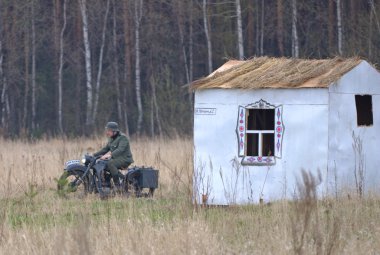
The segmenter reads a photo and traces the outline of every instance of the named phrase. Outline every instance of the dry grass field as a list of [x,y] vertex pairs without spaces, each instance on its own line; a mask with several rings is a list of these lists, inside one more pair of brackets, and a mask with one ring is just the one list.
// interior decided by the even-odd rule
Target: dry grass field
[[160,186],[153,199],[141,199],[116,197],[108,200],[100,200],[95,196],[90,195],[85,200],[61,198],[56,192],[56,179],[62,172],[63,164],[66,160],[80,158],[84,152],[93,152],[104,143],[103,137],[93,140],[46,140],[33,143],[20,141],[0,140],[0,254],[380,254],[380,198],[375,196],[368,196],[363,199],[356,198],[352,193],[349,199],[346,192],[337,199],[316,200],[313,191],[313,179],[306,172],[300,195],[302,199],[294,202],[280,201],[267,205],[238,206],[211,208],[200,208],[191,204],[192,144],[191,139],[153,140],[131,140],[136,165],[154,166],[160,170]]

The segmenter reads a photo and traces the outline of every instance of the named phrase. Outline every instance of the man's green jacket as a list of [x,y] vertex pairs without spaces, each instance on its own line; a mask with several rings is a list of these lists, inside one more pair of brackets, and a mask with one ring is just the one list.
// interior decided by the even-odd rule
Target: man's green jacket
[[123,134],[119,133],[113,137],[109,139],[107,145],[93,155],[96,156],[103,155],[110,151],[111,151],[112,155],[112,159],[123,161],[130,164],[134,162],[130,148],[129,141],[127,137]]

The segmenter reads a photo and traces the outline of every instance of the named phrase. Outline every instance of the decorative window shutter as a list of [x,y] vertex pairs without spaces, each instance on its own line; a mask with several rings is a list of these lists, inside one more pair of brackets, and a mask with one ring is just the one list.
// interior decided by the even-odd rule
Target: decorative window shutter
[[238,153],[239,157],[243,157],[245,156],[245,152],[246,126],[246,108],[242,106],[239,106],[237,126],[237,130],[236,130],[238,138]]
[[282,150],[284,130],[283,119],[282,117],[283,109],[282,105],[280,106],[275,107],[275,133],[274,137],[275,141],[274,140],[275,150],[275,157],[280,158],[282,157]]

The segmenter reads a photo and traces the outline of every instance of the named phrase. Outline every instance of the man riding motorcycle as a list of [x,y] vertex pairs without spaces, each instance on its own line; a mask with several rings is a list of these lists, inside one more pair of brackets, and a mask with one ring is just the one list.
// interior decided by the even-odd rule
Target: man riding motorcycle
[[106,166],[106,170],[110,172],[112,176],[113,181],[117,189],[121,188],[120,187],[120,179],[118,178],[123,178],[123,176],[118,169],[123,168],[127,168],[130,164],[134,162],[130,148],[129,141],[125,135],[120,132],[117,122],[108,122],[105,128],[106,130],[106,135],[109,139],[107,145],[93,155],[96,157],[102,155],[100,159],[104,160],[108,160]]

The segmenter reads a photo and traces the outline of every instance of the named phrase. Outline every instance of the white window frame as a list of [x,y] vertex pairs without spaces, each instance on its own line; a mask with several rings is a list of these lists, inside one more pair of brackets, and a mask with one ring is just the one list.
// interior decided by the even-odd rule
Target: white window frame
[[[238,113],[238,118],[236,131],[237,135],[238,147],[238,156],[242,158],[241,165],[274,165],[277,158],[281,158],[282,154],[282,145],[284,132],[285,128],[283,124],[282,113],[282,105],[275,106],[262,99],[254,103],[244,106],[239,106]],[[274,119],[275,125],[274,130],[248,130],[247,123],[248,109],[274,109]],[[251,156],[246,154],[247,134],[255,134],[259,134],[259,156]],[[269,133],[274,134],[274,155],[266,156],[262,154],[262,141],[264,133]]]

